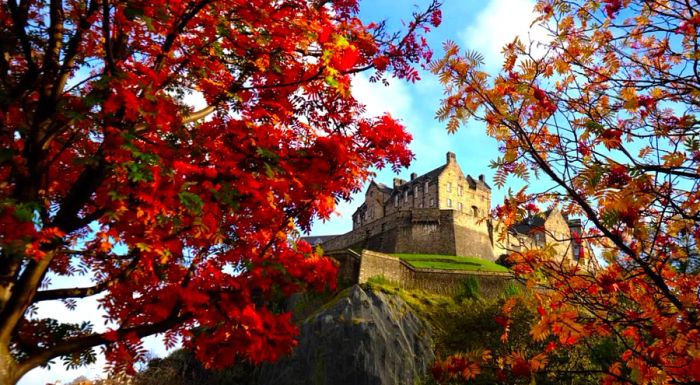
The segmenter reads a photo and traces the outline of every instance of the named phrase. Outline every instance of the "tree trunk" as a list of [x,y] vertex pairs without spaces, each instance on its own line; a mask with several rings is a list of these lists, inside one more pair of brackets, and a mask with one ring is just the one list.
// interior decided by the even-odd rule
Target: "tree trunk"
[[14,359],[6,346],[0,346],[0,385],[15,385],[19,380],[16,363]]

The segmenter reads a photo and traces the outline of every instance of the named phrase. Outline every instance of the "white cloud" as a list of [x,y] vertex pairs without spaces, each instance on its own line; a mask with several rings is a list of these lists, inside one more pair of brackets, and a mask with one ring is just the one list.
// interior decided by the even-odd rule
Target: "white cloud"
[[411,106],[412,102],[408,88],[404,82],[394,79],[390,79],[389,85],[385,86],[381,83],[371,83],[365,74],[361,73],[352,78],[352,94],[358,101],[366,106],[365,115],[369,117],[380,116],[387,112],[391,114],[393,118],[405,118],[411,116]]
[[202,93],[198,91],[193,90],[186,94],[183,99],[183,103],[190,107],[195,111],[199,110],[207,106],[207,103]]
[[547,41],[547,32],[543,27],[535,26],[530,30],[530,25],[536,17],[534,10],[535,0],[490,0],[486,6],[475,18],[474,23],[465,28],[459,35],[465,48],[478,51],[484,56],[486,68],[492,70],[500,68],[503,63],[501,51],[505,45],[513,41],[517,35],[527,48],[531,42],[535,42],[532,46],[534,56],[541,56],[544,52],[544,47],[538,46],[537,42]]
[[[396,79],[389,79],[389,85],[385,86],[381,83],[373,83],[369,81],[369,77],[364,73],[360,73],[353,76],[351,94],[362,104],[366,106],[364,116],[369,118],[376,117],[388,113],[395,119],[399,119],[405,126],[413,126],[419,118],[414,110],[413,101],[408,85],[404,82]],[[336,214],[326,221],[316,220],[311,231],[315,235],[341,234],[352,230],[352,214],[363,201],[364,190],[353,195],[351,202],[339,202],[336,208]]]

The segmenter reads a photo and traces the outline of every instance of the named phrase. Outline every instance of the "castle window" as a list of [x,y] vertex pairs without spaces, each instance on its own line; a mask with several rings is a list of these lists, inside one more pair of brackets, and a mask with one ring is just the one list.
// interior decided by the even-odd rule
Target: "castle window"
[[535,236],[535,240],[540,244],[544,244],[545,240],[545,237],[543,233],[537,233]]
[[[451,199],[447,199],[447,207],[452,207],[452,201]],[[448,185],[449,187],[449,184]]]
[[460,201],[458,204],[458,210],[461,211],[463,210],[463,205]]
[[451,184],[449,181],[447,184],[446,190],[447,192],[451,192]]
[[409,191],[407,190],[405,191],[404,192],[404,201],[407,202],[408,200]]
[[424,184],[424,193],[428,194],[426,193],[428,193],[429,181],[426,181]]
[[394,201],[394,207],[398,207],[399,203],[399,197],[400,196],[396,195]]
[[478,216],[478,208],[476,206],[472,206],[472,212],[475,217]]
[[463,194],[463,188],[460,184],[460,186],[458,186],[458,196],[462,196]]
[[435,205],[435,200],[436,199],[432,198],[430,200],[430,207],[434,207]]
[[419,186],[414,186],[414,197],[418,198],[417,197],[419,192]]

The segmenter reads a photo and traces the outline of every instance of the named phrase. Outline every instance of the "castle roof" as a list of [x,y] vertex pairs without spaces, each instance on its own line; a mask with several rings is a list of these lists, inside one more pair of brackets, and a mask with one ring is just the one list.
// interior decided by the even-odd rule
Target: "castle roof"
[[392,192],[392,188],[391,188],[384,184],[383,183],[377,182],[374,179],[373,181],[372,179],[371,184],[374,184],[381,192],[390,194]]
[[[392,188],[376,181],[372,181],[381,192],[390,194],[397,190],[400,186],[402,190],[410,186],[414,186],[417,184],[422,184],[428,181],[435,180],[438,178],[451,162],[456,163],[456,157],[454,153],[448,152],[447,155],[447,163],[428,172],[417,177],[415,173],[411,175],[411,179],[407,181],[396,178],[394,180],[394,188]],[[483,175],[480,175],[478,179],[473,178],[470,174],[464,174],[467,182],[471,188],[476,188],[477,186],[481,186],[491,191],[491,186],[488,185],[484,179]]]
[[421,184],[426,181],[431,180],[437,179],[437,178],[444,170],[447,166],[448,165],[443,165],[439,167],[430,171],[407,182],[407,184],[415,184],[413,183]]
[[547,219],[548,219],[554,210],[550,209],[540,214],[528,217],[512,227],[513,230],[517,233],[527,235],[533,232],[540,232],[544,229],[544,225]]

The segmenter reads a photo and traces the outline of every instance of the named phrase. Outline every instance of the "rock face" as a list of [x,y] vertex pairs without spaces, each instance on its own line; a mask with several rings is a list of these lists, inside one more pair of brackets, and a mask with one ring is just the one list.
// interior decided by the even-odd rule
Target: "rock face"
[[307,319],[301,326],[300,342],[292,356],[261,368],[259,385],[413,385],[419,377],[423,376],[434,357],[429,327],[415,315],[409,307],[398,297],[363,289],[355,284],[316,314]]

